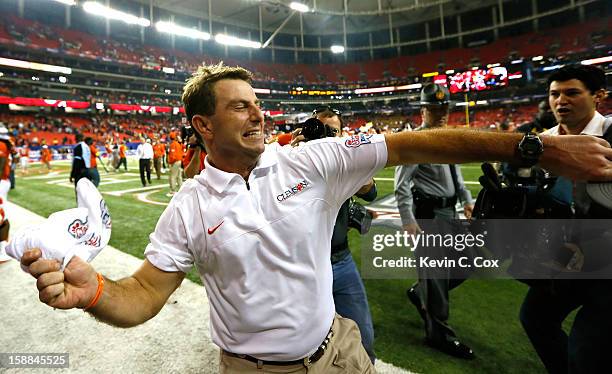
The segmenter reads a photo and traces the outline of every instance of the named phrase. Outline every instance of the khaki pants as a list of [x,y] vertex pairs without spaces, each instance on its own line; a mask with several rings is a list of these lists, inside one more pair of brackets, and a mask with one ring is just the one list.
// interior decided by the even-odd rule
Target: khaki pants
[[171,192],[177,192],[180,188],[182,184],[182,176],[181,161],[177,161],[170,165],[170,175],[169,179],[170,189]]
[[158,157],[154,158],[154,167],[158,181],[160,179],[161,175],[162,162],[162,158],[161,157]]
[[323,356],[313,364],[300,364],[283,366],[275,365],[263,365],[259,369],[256,363],[244,359],[228,356],[221,351],[219,373],[224,374],[257,373],[299,373],[322,374],[338,374],[342,373],[355,374],[361,373],[370,374],[376,372],[362,344],[359,330],[354,321],[342,317],[336,314],[332,328],[333,336]]

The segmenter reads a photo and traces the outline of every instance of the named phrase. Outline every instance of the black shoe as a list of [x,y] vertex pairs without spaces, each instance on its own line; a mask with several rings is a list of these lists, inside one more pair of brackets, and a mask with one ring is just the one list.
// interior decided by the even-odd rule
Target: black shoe
[[406,292],[407,296],[410,301],[415,307],[423,320],[424,321],[426,321],[426,313],[424,308],[423,307],[421,300],[417,294],[415,289],[416,287],[416,283],[415,285],[409,288]]
[[435,349],[447,354],[458,358],[471,360],[475,358],[475,354],[470,347],[460,342],[457,338],[449,337],[448,340],[440,341],[426,340],[426,344]]

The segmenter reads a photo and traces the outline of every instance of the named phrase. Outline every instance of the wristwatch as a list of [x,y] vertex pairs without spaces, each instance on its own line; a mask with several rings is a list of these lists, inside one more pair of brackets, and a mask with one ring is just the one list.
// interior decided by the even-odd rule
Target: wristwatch
[[533,133],[527,132],[519,143],[517,148],[520,161],[522,166],[527,167],[531,167],[538,163],[539,158],[543,152],[544,148],[543,143],[539,136]]

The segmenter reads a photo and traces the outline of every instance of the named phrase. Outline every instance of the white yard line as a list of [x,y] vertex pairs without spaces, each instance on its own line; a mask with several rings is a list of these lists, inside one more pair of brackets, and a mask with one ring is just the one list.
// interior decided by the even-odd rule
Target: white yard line
[[152,193],[157,192],[158,191],[150,191],[148,192],[144,192],[136,195],[136,198],[141,201],[145,203],[151,204],[155,205],[166,206],[169,204],[167,203],[151,200],[147,197]]
[[125,194],[129,194],[129,193],[145,191],[154,190],[158,190],[167,187],[167,185],[156,185],[154,186],[142,187],[125,190],[115,191],[110,191],[102,192],[100,193],[115,196],[121,196]]

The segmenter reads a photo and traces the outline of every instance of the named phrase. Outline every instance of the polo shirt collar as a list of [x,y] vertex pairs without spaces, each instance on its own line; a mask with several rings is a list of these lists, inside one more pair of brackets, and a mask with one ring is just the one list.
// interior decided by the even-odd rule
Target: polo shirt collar
[[[233,183],[239,182],[242,183],[243,177],[236,173],[230,173],[217,168],[209,163],[207,154],[204,161],[205,163],[205,170],[194,178],[200,183],[209,185],[210,186],[219,193],[221,193],[226,190]],[[251,172],[251,175],[257,175],[259,170],[260,170],[274,166],[278,162],[277,153],[271,150],[269,145],[266,145],[265,151],[261,155],[255,167]]]
[[[580,135],[588,135],[600,137],[603,136],[606,130],[604,127],[605,125],[605,117],[596,111],[594,115],[581,132]],[[560,125],[557,125],[543,133],[546,135],[566,135]]]

